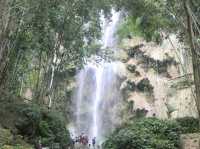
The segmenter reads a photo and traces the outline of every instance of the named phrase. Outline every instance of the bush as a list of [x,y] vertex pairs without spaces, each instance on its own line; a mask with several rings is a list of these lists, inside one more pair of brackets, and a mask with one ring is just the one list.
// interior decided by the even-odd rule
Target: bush
[[33,144],[36,140],[41,139],[42,145],[45,146],[50,146],[55,143],[59,143],[62,147],[69,145],[70,141],[70,136],[68,131],[65,126],[64,118],[58,113],[49,111],[50,110],[39,108],[39,107],[35,105],[36,106],[31,106],[25,107],[20,110],[20,117],[18,121],[16,122],[16,126],[19,131],[19,133],[27,138],[28,138],[29,142]]
[[134,81],[128,80],[127,83],[126,89],[130,90],[131,91],[135,91],[136,89],[136,85]]
[[134,73],[136,70],[136,66],[134,65],[128,65],[127,68],[131,73]]
[[133,17],[129,17],[125,19],[119,26],[117,32],[117,34],[119,38],[119,40],[121,40],[130,36],[132,37],[133,36],[142,36],[142,33],[139,27],[136,22],[136,19],[132,18]]
[[178,149],[179,147],[179,138],[181,133],[186,132],[188,133],[196,131],[197,127],[196,122],[192,120],[193,124],[192,125],[196,128],[187,127],[191,124],[191,119],[172,120],[159,120],[155,118],[143,118],[141,119],[137,119],[126,124],[120,128],[116,129],[111,136],[107,139],[103,145],[104,149],[136,149]]
[[147,110],[143,108],[144,109],[136,109],[135,112],[135,117],[138,118],[143,118],[147,115],[148,111],[149,110]]
[[195,118],[191,117],[186,117],[182,118],[178,118],[177,121],[180,126],[181,126],[183,134],[184,133],[194,133],[199,132],[199,120]]
[[155,22],[158,22],[162,24],[164,23],[162,21],[160,22],[161,19],[153,16],[149,16],[133,17],[130,16],[125,19],[124,20],[119,26],[117,32],[119,39],[121,40],[125,38],[133,37],[135,36],[142,37],[148,41],[153,41],[159,44],[162,42],[162,37],[159,31],[160,31],[160,27],[159,29],[156,23],[155,25]]
[[150,83],[149,79],[147,78],[143,79],[137,84],[137,87],[139,91],[152,93],[154,88]]

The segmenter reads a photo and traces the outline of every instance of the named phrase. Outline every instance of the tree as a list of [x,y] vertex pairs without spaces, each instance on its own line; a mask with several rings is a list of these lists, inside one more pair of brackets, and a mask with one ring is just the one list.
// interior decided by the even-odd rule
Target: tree
[[149,41],[153,40],[157,36],[158,36],[160,31],[174,31],[175,24],[175,20],[174,20],[172,15],[168,13],[168,10],[166,9],[167,5],[166,1],[160,0],[119,0],[113,2],[117,9],[121,9],[126,12],[124,13],[127,14],[128,12],[128,21],[132,20],[131,22],[135,24],[141,33],[145,38],[145,39]]
[[[110,10],[109,0],[104,0],[100,2],[96,0],[83,0],[79,1],[75,0],[63,0],[59,1],[53,0],[37,0],[33,1],[27,0],[0,0],[1,7],[1,27],[0,38],[1,36],[0,50],[2,57],[0,57],[0,88],[3,88],[16,95],[21,95],[24,89],[29,88],[33,91],[34,99],[33,101],[39,104],[44,104],[44,99],[48,99],[48,104],[50,108],[52,105],[52,101],[59,96],[66,99],[64,96],[67,84],[63,84],[68,82],[65,78],[70,77],[69,73],[77,68],[80,68],[83,63],[83,57],[88,56],[88,48],[98,37],[99,39],[101,33],[100,28],[100,15],[103,9],[107,17]],[[62,77],[63,81],[55,82],[55,80],[61,75],[67,75]],[[63,91],[61,96],[58,92],[61,93],[58,88]]]
[[200,66],[199,68],[200,62],[200,56],[199,47],[200,23],[199,24],[200,16],[199,14],[200,10],[200,2],[197,0],[190,0],[192,1],[186,0],[183,1],[179,0],[168,0],[166,1],[162,0],[156,1],[158,0],[125,0],[121,1],[114,1],[116,8],[123,8],[134,21],[132,22],[139,22],[139,27],[145,38],[152,41],[152,38],[156,32],[164,31],[168,33],[173,33],[177,34],[180,38],[180,42],[183,42],[187,48],[189,44],[191,51],[192,57],[193,68],[196,97],[196,103],[199,115],[200,117]]
[[[200,54],[198,49],[199,47],[198,43],[196,42],[197,36],[196,38],[194,33],[195,31],[195,27],[194,27],[197,22],[194,19],[191,13],[192,11],[190,7],[190,1],[186,0],[184,0],[184,8],[186,13],[187,19],[187,29],[188,35],[190,46],[191,51],[192,55],[193,71],[195,87],[196,97],[196,103],[199,116],[200,118],[200,66]],[[198,31],[199,27],[199,26],[196,26]],[[199,33],[200,35],[200,32]]]

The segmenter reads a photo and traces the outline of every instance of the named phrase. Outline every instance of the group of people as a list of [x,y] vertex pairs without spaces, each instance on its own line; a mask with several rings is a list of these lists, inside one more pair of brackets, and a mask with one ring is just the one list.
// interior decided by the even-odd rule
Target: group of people
[[75,138],[73,141],[74,146],[76,144],[82,144],[82,145],[91,147],[92,145],[95,149],[96,141],[96,137],[92,138],[91,142],[89,141],[89,137],[86,135],[84,135],[83,132],[80,136],[76,137]]

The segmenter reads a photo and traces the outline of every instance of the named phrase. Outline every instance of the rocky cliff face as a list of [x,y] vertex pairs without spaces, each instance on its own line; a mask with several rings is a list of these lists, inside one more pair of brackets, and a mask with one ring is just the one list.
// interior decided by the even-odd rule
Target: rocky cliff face
[[122,46],[119,48],[124,50],[118,50],[115,55],[116,59],[120,60],[123,63],[119,63],[119,75],[124,76],[125,80],[121,86],[121,90],[123,93],[124,99],[132,103],[133,107],[133,112],[140,110],[146,111],[147,116],[155,116],[159,118],[175,118],[180,117],[191,116],[196,117],[197,115],[195,104],[193,87],[192,72],[191,67],[190,57],[187,52],[184,48],[178,41],[174,35],[170,35],[169,39],[165,39],[161,45],[157,45],[154,43],[149,43],[145,42],[142,38],[136,38],[128,39],[124,40]]

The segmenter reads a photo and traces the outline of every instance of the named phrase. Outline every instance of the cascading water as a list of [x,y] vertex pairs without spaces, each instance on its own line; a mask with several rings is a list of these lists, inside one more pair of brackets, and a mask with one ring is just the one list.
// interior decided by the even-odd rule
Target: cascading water
[[103,23],[103,33],[102,40],[103,44],[102,48],[108,48],[106,47],[114,48],[116,44],[116,38],[114,36],[115,32],[116,34],[117,25],[119,21],[120,17],[120,13],[118,12],[114,12],[116,11],[112,10],[112,15],[111,22],[110,22],[106,19],[103,17],[101,19]]
[[[117,109],[121,99],[120,90],[120,81],[119,77],[117,73],[117,62],[113,62],[109,63],[105,61],[105,60],[98,56],[92,56],[81,71],[77,74],[77,88],[74,97],[74,101],[76,106],[74,110],[75,119],[74,126],[75,131],[75,135],[79,135],[83,133],[89,136],[90,139],[96,137],[98,141],[102,141],[105,136],[112,131],[115,126],[119,121],[118,117],[118,113],[119,113]],[[112,11],[112,17],[110,22],[103,18],[103,24],[102,49],[109,48],[113,50],[116,44],[114,36],[116,29],[120,16],[119,12]]]

